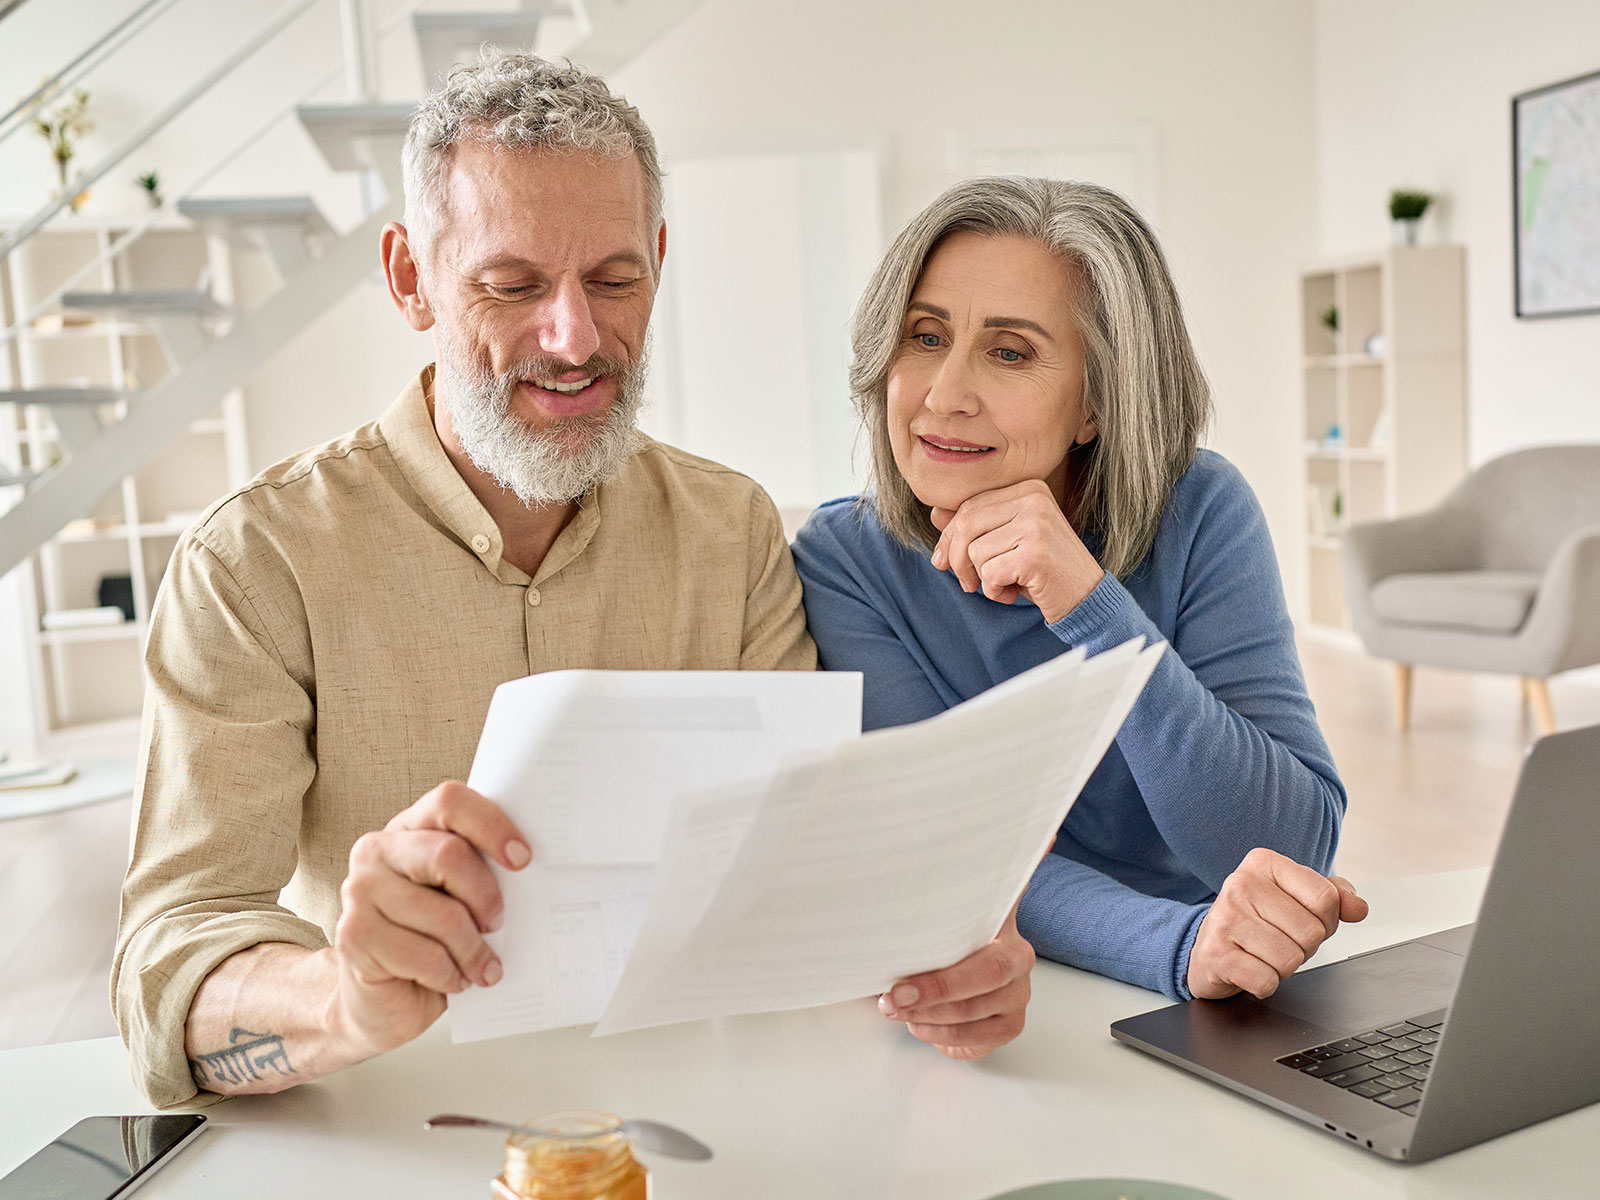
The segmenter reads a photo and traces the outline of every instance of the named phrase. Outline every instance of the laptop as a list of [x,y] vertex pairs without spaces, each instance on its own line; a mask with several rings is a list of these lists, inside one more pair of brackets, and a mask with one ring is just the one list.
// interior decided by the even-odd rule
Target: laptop
[[1266,1001],[1243,995],[1222,1001],[1194,1000],[1114,1022],[1113,1037],[1389,1159],[1425,1161],[1600,1100],[1600,802],[1600,725],[1547,736],[1535,743],[1523,766],[1476,922],[1294,974]]

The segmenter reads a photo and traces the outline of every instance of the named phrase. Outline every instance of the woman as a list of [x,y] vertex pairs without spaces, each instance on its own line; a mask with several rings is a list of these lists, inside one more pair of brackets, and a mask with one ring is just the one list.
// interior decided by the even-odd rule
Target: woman
[[[1091,185],[1009,177],[968,180],[948,190],[902,232],[875,273],[855,315],[852,389],[872,447],[874,491],[820,507],[794,544],[810,628],[826,668],[863,670],[867,729],[925,719],[1076,645],[1094,654],[1140,634],[1169,648],[1022,897],[1015,926],[1039,954],[1179,997],[1271,993],[1343,920],[1361,919],[1366,908],[1343,879],[1328,879],[1346,799],[1305,689],[1271,544],[1259,506],[1240,474],[1217,454],[1196,448],[1211,405],[1162,253],[1141,217],[1115,193]],[[987,993],[974,995],[970,963],[911,982],[943,999],[944,1021],[891,992],[879,1006],[928,1041],[981,1053],[1020,1030],[1017,981],[1032,955],[1010,953],[1010,928],[997,939]],[[952,1007],[950,974],[969,995]]]

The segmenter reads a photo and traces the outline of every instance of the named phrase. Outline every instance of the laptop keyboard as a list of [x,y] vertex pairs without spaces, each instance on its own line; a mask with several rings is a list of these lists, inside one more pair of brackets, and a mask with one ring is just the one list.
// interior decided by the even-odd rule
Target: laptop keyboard
[[1441,1009],[1277,1058],[1276,1062],[1410,1116],[1416,1115],[1447,1009]]

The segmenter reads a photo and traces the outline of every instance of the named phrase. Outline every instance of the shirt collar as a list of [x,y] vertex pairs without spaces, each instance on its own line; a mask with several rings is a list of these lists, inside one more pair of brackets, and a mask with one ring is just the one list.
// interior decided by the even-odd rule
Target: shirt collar
[[[379,426],[402,474],[441,523],[502,582],[524,584],[531,582],[525,572],[503,560],[503,537],[492,517],[469,488],[440,444],[428,402],[435,375],[435,365],[429,364],[406,387],[379,420]],[[579,500],[579,509],[551,546],[532,582],[537,583],[561,570],[585,550],[595,535],[600,519],[602,486]]]

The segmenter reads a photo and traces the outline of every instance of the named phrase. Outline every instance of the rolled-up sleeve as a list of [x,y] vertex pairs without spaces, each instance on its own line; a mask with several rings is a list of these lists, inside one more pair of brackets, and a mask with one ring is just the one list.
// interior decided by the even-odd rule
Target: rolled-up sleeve
[[316,950],[327,943],[322,929],[278,904],[280,894],[295,872],[302,800],[315,774],[315,708],[306,682],[292,676],[262,614],[219,556],[192,533],[179,543],[155,604],[146,656],[147,686],[136,784],[132,842],[111,977],[112,1008],[131,1056],[134,1079],[157,1107],[210,1103],[217,1097],[196,1093],[185,1055],[185,1025],[194,996],[207,975],[233,954],[263,942],[284,942]]

